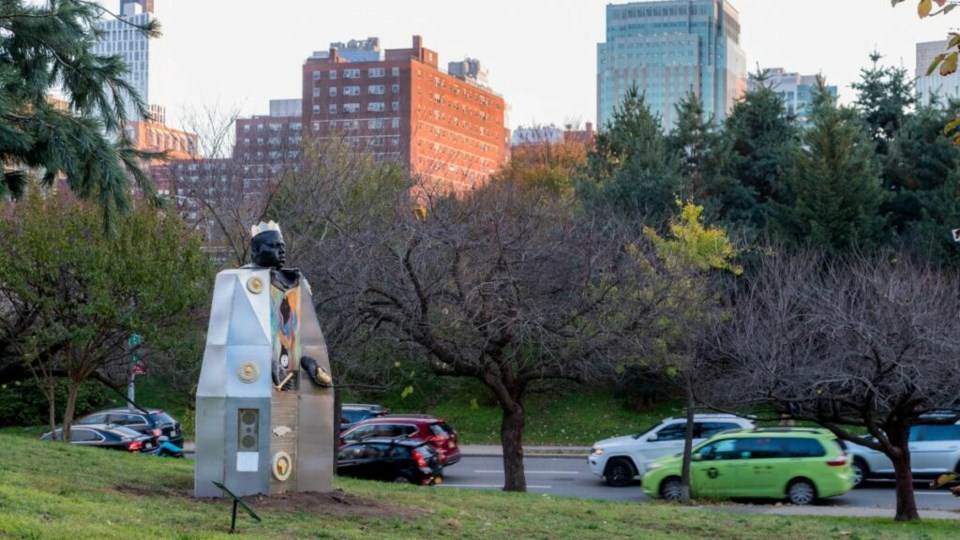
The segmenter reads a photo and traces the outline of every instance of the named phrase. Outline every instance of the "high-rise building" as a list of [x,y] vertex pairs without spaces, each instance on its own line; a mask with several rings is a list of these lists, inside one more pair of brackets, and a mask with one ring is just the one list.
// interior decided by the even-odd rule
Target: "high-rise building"
[[485,83],[486,71],[476,59],[452,63],[446,72],[439,68],[438,53],[423,46],[421,36],[413,36],[413,48],[381,50],[378,38],[331,44],[329,52],[316,52],[303,65],[303,124],[313,138],[341,137],[382,159],[396,159],[404,163],[410,174],[421,179],[425,188],[436,191],[462,193],[481,185],[506,160],[510,136],[505,126],[505,100]]
[[724,119],[746,88],[746,57],[739,44],[739,13],[728,0],[650,0],[617,5],[609,3],[606,8],[606,42],[597,44],[597,121],[602,130],[630,87],[634,84],[643,93],[652,112],[660,116],[664,129],[669,129],[675,121],[675,105],[691,90],[702,100],[705,113],[718,122]]
[[[748,90],[753,90],[762,85],[775,91],[783,98],[785,107],[788,112],[796,115],[801,123],[805,123],[813,97],[813,93],[817,86],[817,75],[801,75],[795,72],[786,72],[784,68],[776,67],[763,69],[764,79],[760,80],[751,75],[748,82]],[[838,94],[837,86],[827,85],[826,89],[835,99]]]
[[[100,23],[99,28],[103,33],[94,47],[94,52],[99,55],[120,55],[126,63],[129,70],[124,79],[136,89],[144,103],[148,104],[152,118],[161,124],[165,122],[164,112],[161,107],[152,105],[150,80],[152,40],[133,25],[145,26],[155,19],[153,0],[121,0],[119,18],[107,17]],[[131,100],[124,96],[126,107],[126,117],[131,121],[143,120],[132,104]]]
[[[169,159],[190,159],[198,155],[198,135],[166,126],[165,108],[152,102],[151,68],[151,51],[154,41],[137,28],[150,24],[154,19],[154,0],[120,0],[119,17],[108,17],[100,22],[99,29],[103,32],[94,47],[94,52],[99,55],[121,56],[129,68],[124,78],[138,93],[148,108],[150,119],[142,118],[129,97],[123,96],[127,121],[123,129],[138,150],[153,152],[166,152]],[[149,168],[155,167],[158,163],[148,163]]]
[[960,72],[955,72],[946,76],[941,76],[938,69],[927,76],[927,71],[936,56],[946,52],[949,44],[945,39],[941,41],[923,42],[916,44],[915,91],[918,103],[926,105],[930,103],[936,95],[942,105],[948,98],[960,99]]

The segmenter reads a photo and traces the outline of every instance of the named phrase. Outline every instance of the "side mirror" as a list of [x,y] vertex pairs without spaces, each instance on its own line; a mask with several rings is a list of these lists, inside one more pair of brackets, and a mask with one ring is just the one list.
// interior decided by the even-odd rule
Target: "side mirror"
[[651,434],[647,439],[648,442],[654,442],[658,440],[658,436],[655,434]]
[[702,461],[703,458],[701,454],[697,453],[695,453],[691,455],[691,460],[696,462],[697,461]]

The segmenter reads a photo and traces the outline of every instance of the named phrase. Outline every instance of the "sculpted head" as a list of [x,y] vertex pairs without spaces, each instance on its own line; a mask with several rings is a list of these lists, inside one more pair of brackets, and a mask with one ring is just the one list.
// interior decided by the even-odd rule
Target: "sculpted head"
[[258,266],[279,269],[285,264],[285,245],[279,227],[274,221],[267,223],[262,223],[251,228],[251,257],[252,263]]

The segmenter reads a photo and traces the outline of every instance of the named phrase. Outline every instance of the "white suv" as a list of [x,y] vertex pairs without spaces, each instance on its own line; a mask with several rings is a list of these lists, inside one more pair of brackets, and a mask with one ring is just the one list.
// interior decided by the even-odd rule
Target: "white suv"
[[[915,478],[933,478],[945,473],[960,472],[960,420],[952,424],[933,424],[921,423],[910,427],[908,446],[910,454],[912,474]],[[894,474],[893,464],[885,454],[858,444],[846,442],[847,453],[853,458],[853,469],[856,488],[872,478],[892,478]]]
[[[682,452],[686,429],[686,416],[665,418],[661,423],[641,433],[602,440],[594,444],[588,457],[589,466],[594,474],[605,479],[607,484],[620,487],[632,484],[636,476],[643,476],[649,462],[663,455]],[[729,414],[694,414],[694,435],[693,444],[697,444],[717,433],[731,429],[754,427],[753,420]]]

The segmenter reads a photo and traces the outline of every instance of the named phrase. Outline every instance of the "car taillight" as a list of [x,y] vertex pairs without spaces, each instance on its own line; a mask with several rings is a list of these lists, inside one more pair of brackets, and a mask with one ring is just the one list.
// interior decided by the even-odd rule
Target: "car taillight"
[[419,467],[428,467],[427,461],[424,456],[420,453],[416,451],[412,451],[412,456],[416,461],[416,462]]
[[837,458],[832,460],[827,461],[827,465],[830,466],[842,466],[846,464],[847,462],[847,457],[845,456],[841,456]]
[[129,443],[127,447],[127,450],[133,452],[142,450],[144,444],[140,441],[134,441],[130,443]]

